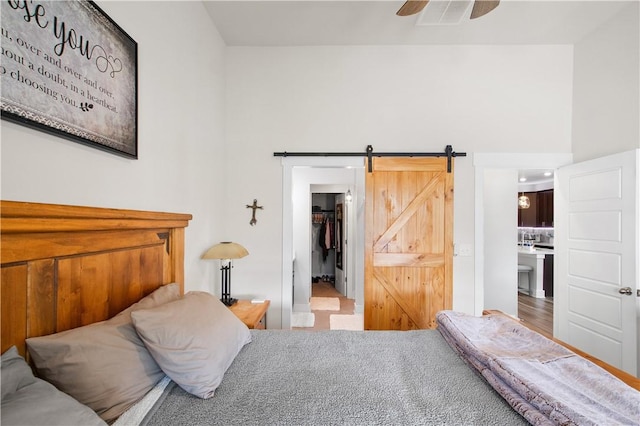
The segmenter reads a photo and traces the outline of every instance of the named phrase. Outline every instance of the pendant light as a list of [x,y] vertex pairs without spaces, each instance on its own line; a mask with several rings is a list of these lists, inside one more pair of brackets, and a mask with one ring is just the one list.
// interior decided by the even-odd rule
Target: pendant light
[[520,193],[522,194],[518,197],[518,208],[521,209],[528,209],[530,206],[530,200],[528,196],[524,195],[524,193]]

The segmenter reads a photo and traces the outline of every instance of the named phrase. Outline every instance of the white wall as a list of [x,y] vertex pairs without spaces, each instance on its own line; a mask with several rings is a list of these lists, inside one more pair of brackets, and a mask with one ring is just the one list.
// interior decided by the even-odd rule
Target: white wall
[[518,312],[517,287],[517,267],[518,261],[516,249],[517,233],[517,204],[515,200],[515,194],[517,194],[518,174],[516,170],[485,169],[483,178],[484,196],[484,204],[491,207],[491,214],[484,216],[484,256],[485,260],[484,293],[484,309],[496,309],[511,315],[517,316]]
[[578,162],[624,151],[640,148],[640,2],[629,2],[629,5],[604,25],[575,45],[574,67],[573,146],[574,159]]
[[[269,315],[269,327],[275,327],[282,300],[287,298],[282,289],[283,274],[289,276],[282,261],[283,215],[283,167],[273,153],[284,151],[364,151],[369,143],[378,151],[441,151],[450,143],[457,152],[571,152],[572,46],[385,46],[381,47],[331,47],[227,48],[227,128],[229,191],[228,201],[230,238],[243,242],[251,253],[234,272],[234,284],[273,300]],[[455,159],[454,242],[474,245],[474,175],[471,157]],[[474,259],[457,257],[454,262],[454,309],[474,313]],[[243,212],[244,205],[255,198],[265,206],[255,227],[248,226],[249,212]]]
[[225,174],[223,164],[224,154],[224,46],[201,2],[115,2],[99,1],[98,5],[138,42],[138,62],[139,160],[130,160],[5,121],[1,121],[1,199],[26,201],[191,213],[193,219],[186,231],[185,278],[187,291],[198,289],[219,292],[217,267],[199,259],[202,252],[214,243],[231,235],[225,235],[223,206]]

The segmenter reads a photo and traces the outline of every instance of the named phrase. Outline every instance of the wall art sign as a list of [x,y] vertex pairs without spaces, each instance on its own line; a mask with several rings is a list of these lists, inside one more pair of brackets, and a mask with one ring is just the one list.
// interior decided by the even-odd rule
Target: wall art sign
[[0,90],[2,118],[40,129],[66,138],[130,158],[137,158],[137,43],[92,1],[80,0],[59,1],[3,0],[1,4],[1,33]]

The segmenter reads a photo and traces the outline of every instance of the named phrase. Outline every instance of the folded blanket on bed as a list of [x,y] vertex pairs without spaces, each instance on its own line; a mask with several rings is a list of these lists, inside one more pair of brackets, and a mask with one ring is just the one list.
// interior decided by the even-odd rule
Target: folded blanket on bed
[[451,311],[440,311],[436,317],[439,330],[447,342],[501,394],[509,404],[533,425],[557,424],[568,425],[640,425],[640,393],[598,366],[572,352],[560,345],[502,315],[491,315],[477,317]]

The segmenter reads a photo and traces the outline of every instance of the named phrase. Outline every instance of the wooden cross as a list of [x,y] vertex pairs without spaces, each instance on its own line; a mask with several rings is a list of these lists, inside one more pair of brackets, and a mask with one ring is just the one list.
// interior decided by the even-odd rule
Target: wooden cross
[[263,209],[263,206],[258,206],[257,203],[257,199],[254,199],[252,205],[246,205],[246,208],[250,208],[253,210],[252,215],[252,217],[249,223],[250,223],[251,226],[255,225],[257,223],[256,214],[256,209]]

